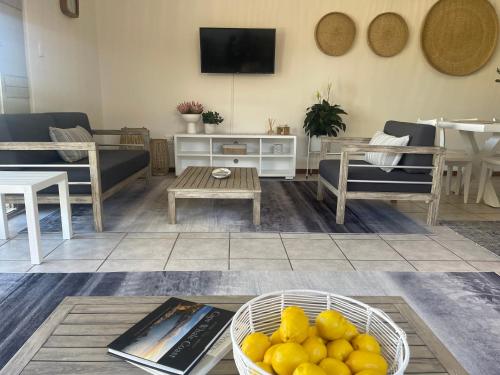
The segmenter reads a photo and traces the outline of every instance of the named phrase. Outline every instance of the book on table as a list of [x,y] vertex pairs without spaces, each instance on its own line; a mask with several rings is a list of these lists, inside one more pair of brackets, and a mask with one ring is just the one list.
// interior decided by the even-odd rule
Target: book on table
[[[140,366],[168,373],[182,375],[186,374],[192,370],[200,360],[205,363],[213,358],[203,358],[228,328],[234,313],[230,311],[202,304],[175,298],[171,298],[108,345],[108,353]],[[216,356],[212,353],[211,357]]]

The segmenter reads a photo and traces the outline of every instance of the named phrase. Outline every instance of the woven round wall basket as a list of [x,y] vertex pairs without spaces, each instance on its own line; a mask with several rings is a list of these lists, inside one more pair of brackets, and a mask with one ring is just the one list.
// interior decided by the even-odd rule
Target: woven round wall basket
[[434,68],[443,73],[455,76],[464,76],[469,75],[480,69],[491,59],[497,44],[499,24],[495,8],[486,0],[440,0],[430,10],[425,20],[421,36],[422,48],[427,59]]
[[409,31],[408,26],[403,17],[395,13],[389,12],[378,15],[370,24],[368,31],[368,41],[369,45],[375,54],[384,57],[391,57],[400,53],[406,45],[409,37]]
[[340,56],[346,54],[352,46],[356,35],[356,27],[354,21],[346,14],[338,12],[332,12],[322,17],[316,26],[315,35],[316,42],[320,50],[326,54],[332,56]]

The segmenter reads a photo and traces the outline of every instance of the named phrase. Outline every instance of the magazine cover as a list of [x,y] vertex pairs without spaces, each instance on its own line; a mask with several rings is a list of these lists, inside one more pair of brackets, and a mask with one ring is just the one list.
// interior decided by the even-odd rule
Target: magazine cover
[[195,364],[217,339],[228,325],[234,313],[202,304],[196,303],[175,298],[170,299],[122,335],[108,346],[108,350],[111,354],[161,370],[180,374],[184,374]]

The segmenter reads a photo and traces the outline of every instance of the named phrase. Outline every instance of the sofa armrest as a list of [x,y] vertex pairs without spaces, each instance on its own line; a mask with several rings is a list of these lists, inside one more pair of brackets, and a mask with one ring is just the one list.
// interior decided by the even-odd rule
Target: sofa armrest
[[428,147],[416,146],[392,146],[370,145],[347,145],[342,147],[342,153],[358,153],[377,152],[390,153],[413,154],[431,154],[440,155],[445,153],[445,149],[441,147],[433,146]]
[[7,151],[29,151],[52,150],[56,151],[59,150],[77,150],[94,151],[98,149],[97,143],[93,142],[0,142],[0,150]]
[[92,133],[95,135],[143,135],[149,136],[149,132],[150,133],[148,129],[129,129],[131,130],[125,129],[92,129]]
[[340,155],[339,151],[335,153],[331,153],[329,152],[331,144],[338,145],[350,145],[367,144],[372,138],[356,137],[344,137],[338,138],[322,136],[321,139],[321,143],[320,160],[327,159],[328,155]]

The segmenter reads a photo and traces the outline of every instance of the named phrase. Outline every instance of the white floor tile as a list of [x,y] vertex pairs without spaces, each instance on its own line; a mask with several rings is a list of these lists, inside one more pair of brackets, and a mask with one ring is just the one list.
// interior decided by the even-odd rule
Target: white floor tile
[[406,261],[358,261],[352,260],[351,262],[355,269],[359,271],[372,271],[395,272],[414,272],[417,270]]
[[245,259],[288,259],[281,239],[230,239],[230,257],[236,259],[236,258]]
[[0,263],[0,273],[22,273],[27,272],[30,268],[34,267],[33,266],[30,261],[19,261],[1,260]]
[[302,239],[321,240],[331,240],[330,236],[326,233],[281,233],[281,237],[284,239]]
[[47,257],[50,259],[85,259],[89,260],[96,259],[103,259],[107,258],[113,249],[118,245],[120,238],[105,238],[93,239],[87,238],[89,239],[76,239],[68,240],[63,243]]
[[482,261],[500,261],[500,257],[495,254],[494,253],[470,240],[461,241],[449,240],[443,240],[438,243],[450,250],[461,258],[465,260]]
[[35,273],[65,273],[96,272],[98,268],[102,262],[101,260],[45,260],[42,264],[36,265],[30,269],[30,272]]
[[491,262],[479,261],[470,261],[468,262],[478,270],[482,272],[496,272],[500,273],[500,261]]
[[233,239],[279,239],[281,238],[279,233],[267,232],[231,232],[230,234],[230,238]]
[[179,235],[179,239],[225,239],[229,238],[229,232],[190,232],[188,233],[180,233]]
[[128,233],[126,236],[127,239],[154,239],[158,238],[163,239],[177,239],[179,233],[175,232],[138,232],[136,233]]
[[[29,244],[28,240],[22,239],[15,239],[9,241],[0,247],[0,260],[30,260]],[[51,253],[54,249],[62,243],[62,240],[50,239],[42,239],[41,242],[42,249],[42,253],[44,257]]]
[[409,261],[417,270],[424,272],[476,272],[475,268],[464,261]]
[[335,242],[330,239],[326,240],[304,239],[283,239],[287,254],[290,259],[345,259],[345,257]]
[[336,240],[337,244],[348,259],[353,260],[405,260],[385,242],[382,240]]
[[171,259],[221,259],[228,258],[229,254],[229,239],[178,239],[172,251]]
[[432,261],[441,260],[461,260],[455,254],[434,241],[388,241],[389,244],[395,249],[407,260],[420,260],[424,261],[428,260]]
[[300,259],[292,259],[291,262],[294,271],[355,271],[348,260],[334,260],[328,259],[322,260]]
[[256,271],[265,271],[263,270],[272,271],[282,271],[291,270],[290,262],[288,260],[274,259],[230,259],[230,270],[249,271],[249,270]]
[[109,259],[122,259],[126,260],[141,259],[152,259],[167,260],[175,243],[175,239],[168,239],[158,238],[154,239],[136,238],[124,238],[118,245],[109,256]]

